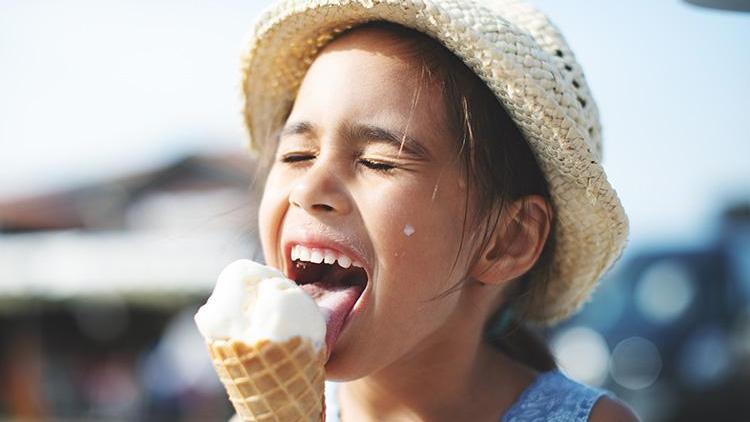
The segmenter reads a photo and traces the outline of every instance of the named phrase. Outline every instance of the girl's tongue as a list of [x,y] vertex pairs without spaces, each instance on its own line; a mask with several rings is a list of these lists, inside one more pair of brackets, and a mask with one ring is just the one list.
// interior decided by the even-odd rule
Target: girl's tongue
[[349,313],[362,293],[365,287],[364,285],[353,285],[349,286],[341,285],[333,285],[321,282],[302,285],[301,288],[309,294],[323,311],[326,321],[327,328],[326,333],[326,344],[328,357],[332,352],[337,339],[342,330],[345,321]]

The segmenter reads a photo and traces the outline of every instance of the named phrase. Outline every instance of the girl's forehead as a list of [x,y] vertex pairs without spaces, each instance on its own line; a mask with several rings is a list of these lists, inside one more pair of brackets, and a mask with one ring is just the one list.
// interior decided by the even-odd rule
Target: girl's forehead
[[400,90],[415,90],[420,83],[422,73],[421,64],[410,47],[409,41],[394,35],[383,29],[371,28],[355,29],[327,43],[313,62],[311,70],[317,67],[326,67],[322,76],[330,78],[345,78],[344,81],[360,87],[366,84],[373,84],[379,88],[392,88]]
[[343,120],[367,120],[374,123],[390,123],[394,126],[409,126],[410,131],[432,133],[441,127],[445,113],[440,90],[420,77],[418,70],[394,44],[373,31],[364,31],[334,41],[324,48],[308,70],[301,84],[290,118],[316,121],[323,125],[327,122],[333,125]]
[[405,54],[402,48],[385,38],[377,32],[371,31],[362,31],[362,34],[355,33],[333,41],[323,49],[313,62],[313,67],[325,65],[337,68],[341,66],[341,70],[352,70],[359,73],[360,78],[354,82],[360,82],[376,78],[390,78],[401,83],[416,85],[418,70],[417,62]]
[[336,38],[323,47],[320,54],[340,51],[344,51],[356,49],[370,52],[402,61],[406,64],[410,62],[410,55],[409,41],[399,37],[383,29],[373,28],[356,28]]

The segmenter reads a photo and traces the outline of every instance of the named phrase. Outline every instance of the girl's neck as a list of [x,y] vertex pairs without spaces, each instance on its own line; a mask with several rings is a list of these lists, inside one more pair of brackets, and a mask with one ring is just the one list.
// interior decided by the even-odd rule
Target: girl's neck
[[535,378],[537,372],[511,359],[482,340],[481,327],[468,327],[463,323],[447,325],[426,342],[425,346],[380,371],[361,379],[343,384],[340,389],[339,401],[343,421],[378,421],[382,420],[449,421],[461,420],[498,421],[503,413],[513,404],[521,393]]

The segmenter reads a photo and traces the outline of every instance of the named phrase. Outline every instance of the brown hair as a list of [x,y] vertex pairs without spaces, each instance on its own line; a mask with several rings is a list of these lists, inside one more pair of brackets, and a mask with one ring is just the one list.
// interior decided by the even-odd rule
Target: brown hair
[[[375,29],[384,31],[396,41],[403,55],[417,63],[422,83],[417,88],[417,94],[425,84],[440,83],[447,112],[446,119],[450,132],[456,135],[456,157],[467,180],[465,201],[468,209],[469,200],[475,205],[473,215],[465,214],[459,252],[463,245],[468,227],[483,227],[478,252],[485,249],[507,203],[531,195],[540,195],[552,206],[546,181],[523,135],[491,90],[465,63],[439,42],[424,33],[387,21],[371,21],[341,32],[338,37],[358,29]],[[539,371],[546,371],[556,367],[554,359],[543,340],[523,322],[535,298],[544,297],[550,261],[554,246],[554,230],[550,230],[550,235],[537,262],[531,270],[507,287],[507,302],[487,320],[484,339],[517,360]],[[260,173],[267,174],[274,152],[270,147],[262,151]],[[460,289],[465,279],[434,298],[439,299]],[[538,274],[534,283],[529,282],[532,273]],[[472,265],[480,258],[477,254],[472,259]],[[458,254],[452,268],[458,261]]]

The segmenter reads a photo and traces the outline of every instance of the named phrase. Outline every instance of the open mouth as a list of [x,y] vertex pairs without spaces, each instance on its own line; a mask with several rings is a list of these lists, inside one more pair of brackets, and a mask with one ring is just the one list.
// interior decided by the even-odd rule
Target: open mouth
[[[292,263],[293,270],[291,275],[298,285],[303,286],[311,285],[317,290],[323,291],[332,290],[339,290],[351,287],[366,286],[367,280],[367,274],[363,268],[351,266],[345,269],[336,263],[332,264],[308,262],[297,260]],[[309,286],[307,289],[313,290]]]
[[327,326],[326,341],[329,355],[330,354],[352,308],[364,291],[368,283],[368,276],[367,272],[358,261],[354,261],[346,255],[331,250],[307,248],[301,245],[294,245],[291,251],[291,264],[288,268],[288,277],[292,279],[313,298],[325,314]]

